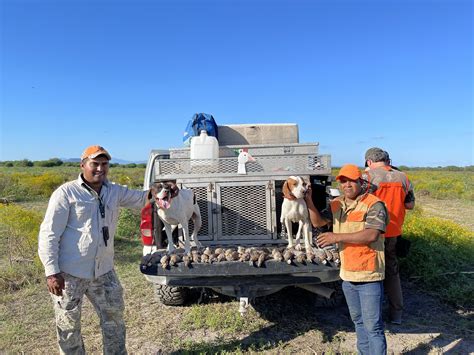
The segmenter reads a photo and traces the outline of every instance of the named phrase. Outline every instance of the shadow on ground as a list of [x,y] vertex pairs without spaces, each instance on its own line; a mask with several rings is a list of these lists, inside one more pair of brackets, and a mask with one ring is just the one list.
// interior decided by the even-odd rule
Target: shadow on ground
[[[340,304],[333,307],[324,307],[320,298],[306,291],[295,288],[288,288],[269,296],[256,299],[253,306],[261,317],[271,322],[270,326],[255,332],[242,339],[214,344],[203,344],[201,349],[195,348],[193,353],[205,352],[209,353],[230,352],[237,350],[242,351],[262,350],[270,351],[312,330],[319,330],[322,334],[322,343],[316,344],[321,348],[327,342],[327,348],[337,348],[335,344],[331,347],[331,342],[341,340],[336,338],[339,331],[354,333],[354,328],[345,303]],[[418,354],[438,353],[451,354],[464,354],[471,353],[474,348],[474,326],[472,310],[458,310],[451,306],[442,303],[436,298],[422,292],[413,284],[407,281],[403,281],[403,285],[405,297],[405,314],[402,326],[386,324],[389,353]],[[189,353],[189,351],[179,350],[172,354]],[[354,344],[346,344],[349,349]],[[291,347],[287,347],[288,351],[292,352]],[[388,310],[385,304],[384,311]]]
[[[243,339],[220,343],[213,346],[209,344],[203,344],[202,349],[196,348],[192,353],[208,352],[207,353],[231,352],[237,349],[241,351],[261,350],[270,350],[282,343],[288,342],[313,329],[317,329],[323,332],[324,342],[331,342],[336,334],[340,331],[352,331],[353,327],[345,303],[328,307],[322,298],[302,289],[294,288],[287,288],[279,292],[265,297],[257,298],[252,304],[253,308],[265,319],[273,324],[253,333]],[[172,354],[190,353],[181,349]]]

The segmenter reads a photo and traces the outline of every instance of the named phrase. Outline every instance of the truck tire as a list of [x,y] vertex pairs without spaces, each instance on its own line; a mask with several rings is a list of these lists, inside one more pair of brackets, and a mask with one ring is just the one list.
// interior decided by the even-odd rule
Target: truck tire
[[171,287],[171,286],[155,284],[155,296],[158,301],[165,305],[172,306],[181,306],[186,304],[190,300],[191,290],[185,287]]

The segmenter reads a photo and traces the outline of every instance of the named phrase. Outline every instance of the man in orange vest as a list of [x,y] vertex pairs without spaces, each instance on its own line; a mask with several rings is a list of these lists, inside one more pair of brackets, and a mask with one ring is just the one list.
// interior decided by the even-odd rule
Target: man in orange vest
[[385,235],[385,249],[386,275],[384,283],[384,287],[388,297],[389,305],[389,318],[392,323],[400,325],[402,321],[403,303],[403,297],[399,274],[399,266],[396,253],[396,249],[397,241],[402,233],[402,226],[404,222],[405,212],[414,208],[415,202],[413,187],[406,175],[402,172],[393,168],[390,164],[390,158],[388,152],[376,147],[367,150],[365,157],[366,165],[367,169],[363,177],[368,181],[369,189],[375,195],[385,202],[390,217],[390,221],[387,227]]
[[340,276],[343,281],[343,290],[355,328],[357,337],[357,349],[360,354],[386,354],[387,350],[382,317],[383,283],[385,275],[384,246],[384,239],[383,234],[388,223],[388,216],[386,208],[383,202],[375,196],[362,190],[362,176],[358,167],[349,163],[342,167],[336,179],[340,184],[341,195],[330,202],[330,210],[318,211],[313,203],[310,192],[305,197],[308,208],[312,225],[318,228],[332,223],[334,231],[320,234],[317,238],[317,245],[322,248],[338,243],[340,252],[341,261]]

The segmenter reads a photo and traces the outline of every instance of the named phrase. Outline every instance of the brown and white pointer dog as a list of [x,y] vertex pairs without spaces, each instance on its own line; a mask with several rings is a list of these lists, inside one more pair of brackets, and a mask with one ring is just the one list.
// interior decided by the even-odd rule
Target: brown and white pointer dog
[[[312,241],[311,234],[311,225],[307,206],[304,197],[307,190],[307,183],[299,176],[290,176],[285,182],[282,189],[284,199],[282,205],[280,223],[285,226],[288,234],[288,248],[294,247],[298,250],[301,250],[300,239],[302,233],[306,250],[311,250]],[[296,246],[294,245],[293,238],[292,223],[298,223],[299,225],[296,237]]]
[[[185,254],[189,253],[191,248],[190,240],[191,238],[197,247],[202,247],[198,240],[197,235],[202,225],[202,221],[199,207],[192,190],[188,189],[179,189],[174,182],[169,181],[167,182],[161,182],[153,184],[152,189],[153,194],[157,208],[158,217],[163,221],[168,240],[168,253],[172,253],[175,249],[172,237],[172,230],[179,224],[182,228],[185,245]],[[194,224],[194,230],[190,238],[189,233],[189,220],[192,219]]]

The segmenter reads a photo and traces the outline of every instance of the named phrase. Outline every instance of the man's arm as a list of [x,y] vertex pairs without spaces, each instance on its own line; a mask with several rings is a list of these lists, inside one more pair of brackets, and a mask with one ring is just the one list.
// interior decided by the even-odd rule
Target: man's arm
[[407,193],[405,197],[404,204],[405,209],[412,210],[415,206],[415,200],[414,189],[413,185],[406,175],[405,173],[406,185],[407,185],[406,188]]
[[414,192],[413,190],[409,190],[405,198],[404,205],[405,209],[412,210],[415,206],[415,199]]
[[320,234],[317,238],[317,242],[318,246],[322,248],[339,242],[351,243],[360,244],[369,244],[377,240],[380,235],[380,231],[376,229],[365,229],[359,232],[349,233],[338,233],[328,232]]
[[315,206],[312,199],[312,190],[310,185],[305,195],[305,200],[309,212],[309,216],[313,227],[321,227],[329,224],[332,222],[321,216],[321,215]]
[[133,208],[141,208],[148,202],[149,198],[150,191],[145,191],[129,189],[128,187],[121,185],[115,184],[115,187],[119,189],[120,196],[119,201],[120,207]]
[[38,240],[38,254],[44,266],[47,279],[47,286],[50,293],[60,296],[64,287],[64,281],[59,266],[59,241],[66,227],[69,214],[69,204],[66,197],[62,191],[56,190],[51,197],[48,206],[45,217],[41,225]]

